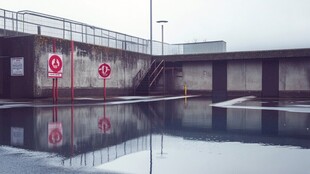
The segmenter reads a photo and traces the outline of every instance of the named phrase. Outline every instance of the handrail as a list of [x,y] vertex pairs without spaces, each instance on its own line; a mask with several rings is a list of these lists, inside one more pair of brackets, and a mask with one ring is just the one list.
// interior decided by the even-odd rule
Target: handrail
[[148,76],[148,84],[147,88],[148,88],[152,87],[160,75],[163,71],[165,67],[165,61],[163,60],[161,60],[159,64],[154,67],[153,66],[158,60],[159,59],[154,59],[156,60],[153,60],[150,67],[145,71],[144,70],[144,69],[139,70],[137,74],[136,75],[133,80],[134,85],[134,93],[135,93],[138,87],[141,83],[143,79],[145,79],[146,76]]
[[[37,31],[36,27],[43,26],[45,27],[43,32],[41,34],[46,36],[67,39],[72,36],[72,40],[79,42],[91,43],[95,45],[100,45],[118,49],[126,50],[139,53],[150,54],[150,40],[126,34],[97,27],[93,25],[65,18],[42,13],[28,10],[24,10],[16,12],[0,8],[0,19],[4,19],[0,24],[0,29],[4,29],[5,35],[17,35],[20,33],[33,34],[37,34],[36,31]],[[186,43],[182,44],[172,44],[164,43],[158,41],[152,40],[152,55],[162,55],[163,48],[162,45],[164,44],[165,48],[165,55],[175,55],[184,54],[184,46],[187,45]],[[28,16],[35,17],[39,20],[27,19]],[[129,46],[124,48],[122,43],[128,43]],[[93,42],[87,41],[89,36]],[[6,33],[7,29],[9,31],[15,31],[15,33],[11,32]],[[113,40],[110,46],[110,39],[114,39]],[[58,27],[62,25],[63,23],[63,27]],[[202,52],[196,51],[200,54]],[[218,52],[223,52],[221,51],[215,51]],[[20,32],[20,27],[22,29]]]
[[[20,33],[36,34],[37,26],[44,27],[44,32],[40,34],[48,36],[65,39],[71,39],[75,41],[81,42],[92,43],[98,45],[109,46],[118,49],[133,51],[133,52],[146,53],[147,55],[148,49],[148,44],[149,40],[105,29],[84,23],[64,18],[46,14],[32,11],[28,10],[24,10],[16,12],[0,8],[0,19],[3,18],[4,20],[4,25],[0,27],[0,28],[4,29],[4,34],[7,31],[15,31],[16,36]],[[6,27],[6,20],[12,23]],[[127,43],[125,47],[124,47],[123,43]],[[11,33],[7,33],[10,35],[15,33]]]
[[[115,31],[113,31],[106,29],[101,28],[91,25],[77,21],[65,18],[60,17],[47,14],[38,12],[36,12],[28,10],[21,10],[23,11],[18,11],[17,14],[27,15],[27,14],[44,18],[46,18],[54,20],[62,21],[70,23],[77,25],[81,25],[89,27],[94,29],[105,30],[103,31],[113,32],[113,33],[122,35],[132,37],[132,38],[143,39],[138,37],[126,34]],[[111,37],[114,38],[116,37]],[[143,40],[145,40],[144,38]]]
[[151,73],[150,77],[154,76],[153,75],[156,71],[161,65],[164,61],[163,59],[158,65],[159,66],[156,66],[155,70]]
[[156,59],[152,61],[151,64],[147,69],[147,70],[142,69],[138,71],[138,72],[133,79],[134,86],[134,90],[139,86],[141,82],[149,72],[154,64],[156,63],[157,59]]
[[164,67],[161,67],[161,68],[152,81],[149,85],[150,88],[156,80],[160,73],[163,71]]
[[142,75],[143,70],[142,69],[138,71],[138,72],[133,79],[134,87],[135,88],[139,85],[143,78],[142,77],[143,73]]

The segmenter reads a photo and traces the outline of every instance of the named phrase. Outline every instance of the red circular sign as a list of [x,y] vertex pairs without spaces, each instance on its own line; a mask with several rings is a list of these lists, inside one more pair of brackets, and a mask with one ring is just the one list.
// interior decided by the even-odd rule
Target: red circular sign
[[103,117],[99,119],[98,123],[98,127],[102,132],[106,132],[110,130],[111,128],[111,126],[110,119],[106,117]]
[[103,78],[109,78],[111,74],[111,68],[109,64],[104,63],[100,65],[98,69],[98,71],[99,75]]
[[56,129],[53,129],[49,135],[48,140],[49,138],[49,143],[57,145],[56,144],[60,143],[63,137],[61,132],[58,128],[54,128]]
[[57,55],[52,55],[49,60],[48,65],[49,63],[49,68],[55,73],[59,72],[62,68],[62,63],[63,65],[61,58]]

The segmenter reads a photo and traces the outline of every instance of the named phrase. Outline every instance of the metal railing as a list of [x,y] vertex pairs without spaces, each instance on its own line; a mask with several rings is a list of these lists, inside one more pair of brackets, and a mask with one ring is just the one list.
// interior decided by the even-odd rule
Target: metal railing
[[2,32],[0,30],[0,35],[11,36],[16,36],[28,34],[35,34],[63,39],[72,40],[79,42],[97,45],[110,47],[125,50],[147,54],[149,53],[149,40],[144,39],[132,36],[125,34],[104,29],[98,27],[75,21],[59,17],[26,10],[24,11],[13,12],[8,10],[0,9],[0,28]]
[[159,77],[159,76],[163,71],[165,67],[165,62],[164,60],[160,60],[156,59],[152,61],[150,66],[142,69],[137,73],[133,79],[133,83],[134,91],[135,92],[143,80],[143,79],[147,77],[149,79],[148,84],[148,88],[151,88]]
[[155,63],[155,67],[153,71],[150,75],[149,80],[150,78],[149,88],[152,87],[152,86],[155,82],[163,70],[164,68],[164,60],[161,60],[157,66]]
[[[68,19],[50,15],[26,10],[16,12],[0,9],[0,35],[9,36],[16,36],[28,34],[32,34],[58,38],[91,44],[109,47],[119,49],[146,54],[150,54],[150,40],[145,39],[109,30],[101,28],[91,25]],[[212,52],[226,52],[226,43],[220,40],[219,44],[215,42],[206,42],[198,44],[189,43],[185,44],[172,44],[164,43],[164,55],[193,54]],[[162,55],[162,43],[158,41],[152,41],[152,55]],[[212,49],[210,50],[200,47],[204,44],[212,44],[208,47]]]

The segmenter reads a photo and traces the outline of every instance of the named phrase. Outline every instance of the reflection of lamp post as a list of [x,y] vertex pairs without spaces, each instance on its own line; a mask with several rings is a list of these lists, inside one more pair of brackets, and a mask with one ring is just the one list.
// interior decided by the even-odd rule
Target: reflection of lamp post
[[162,31],[161,30],[162,34],[162,55],[164,55],[164,23],[165,23],[169,22],[165,20],[161,20],[156,22],[161,24],[161,29]]

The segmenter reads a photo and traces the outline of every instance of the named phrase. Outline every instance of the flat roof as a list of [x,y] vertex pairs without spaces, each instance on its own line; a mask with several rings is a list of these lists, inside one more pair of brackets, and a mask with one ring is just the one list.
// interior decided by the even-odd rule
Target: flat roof
[[155,58],[159,57],[163,57],[167,62],[188,61],[204,61],[225,60],[237,60],[242,59],[240,60],[249,59],[272,59],[277,58],[275,59],[282,58],[309,58],[310,60],[310,48],[304,48],[302,49],[293,49],[273,50],[251,51],[232,52],[214,53],[199,54],[177,55],[153,56]]

